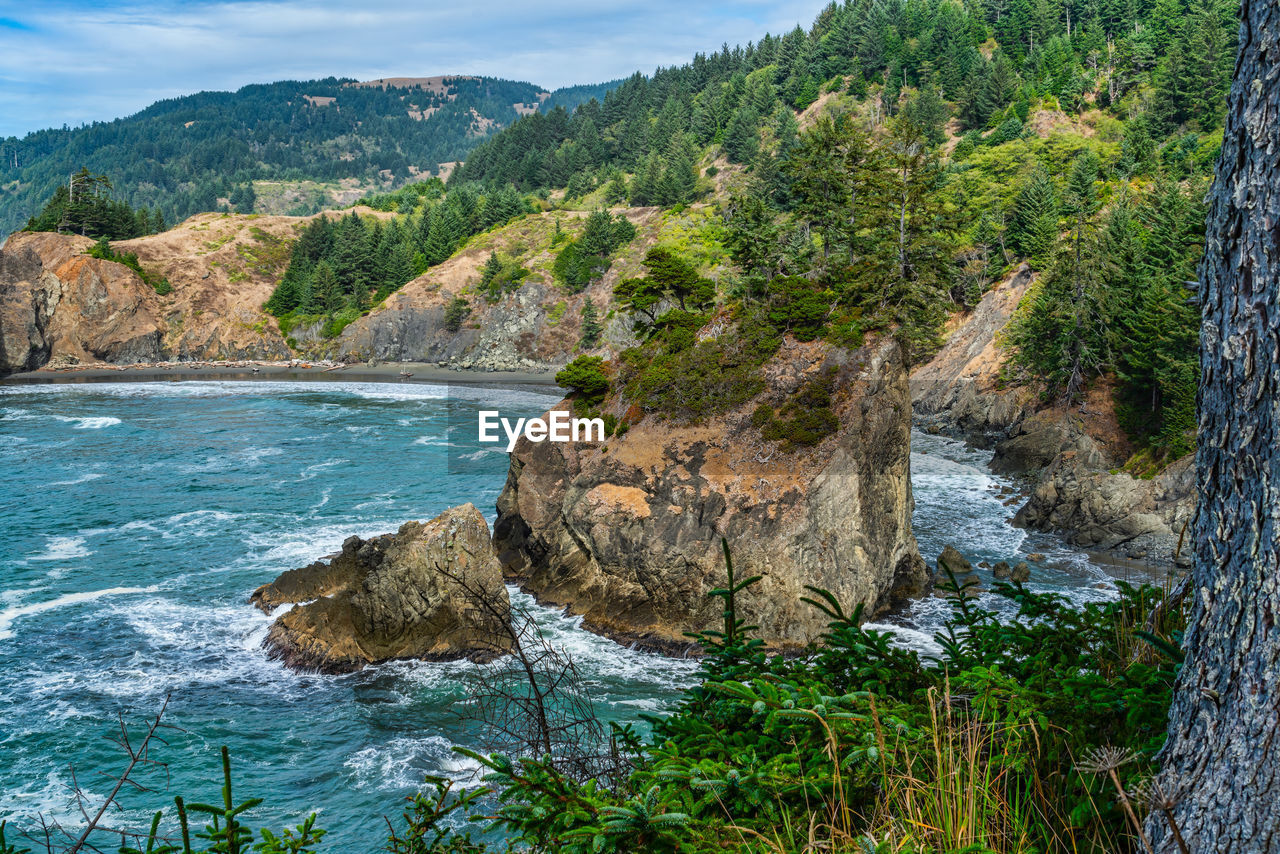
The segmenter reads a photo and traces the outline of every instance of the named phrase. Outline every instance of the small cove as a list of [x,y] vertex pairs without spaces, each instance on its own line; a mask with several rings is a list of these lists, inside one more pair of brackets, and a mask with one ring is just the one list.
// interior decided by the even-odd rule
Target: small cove
[[[385,815],[395,815],[426,773],[468,778],[471,769],[449,746],[474,743],[475,733],[450,712],[469,664],[400,662],[341,677],[293,674],[265,658],[260,645],[270,619],[245,604],[248,593],[280,572],[336,550],[347,536],[379,534],[469,500],[490,518],[506,473],[506,454],[491,452],[457,427],[458,413],[497,407],[516,416],[538,414],[559,397],[550,389],[337,382],[206,382],[0,386],[0,459],[8,478],[0,499],[7,532],[0,545],[0,660],[0,817],[25,826],[38,813],[69,816],[69,761],[86,777],[119,764],[113,746],[104,740],[121,710],[140,721],[170,697],[168,721],[182,729],[169,736],[170,790],[207,800],[214,795],[218,745],[230,744],[243,794],[267,798],[254,823],[272,825],[302,820],[287,804],[309,804],[320,810],[328,851],[379,851]],[[1009,484],[986,471],[986,455],[948,438],[914,434],[915,531],[927,561],[951,543],[975,563],[1041,552],[1046,559],[1033,567],[1032,587],[1057,590],[1082,603],[1111,597],[1115,568],[1048,536],[1010,527]],[[553,641],[570,649],[605,717],[622,722],[662,710],[694,676],[696,665],[640,653],[587,633],[572,619],[530,604]],[[880,626],[898,629],[903,642],[928,652],[947,607],[940,599],[924,599]],[[156,797],[120,819],[141,824]]]

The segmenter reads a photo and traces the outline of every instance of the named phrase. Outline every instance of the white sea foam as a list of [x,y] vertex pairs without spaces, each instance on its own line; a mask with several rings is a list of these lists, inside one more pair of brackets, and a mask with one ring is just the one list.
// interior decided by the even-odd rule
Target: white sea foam
[[229,526],[224,524],[244,518],[240,514],[211,510],[197,510],[175,514],[159,524],[162,538],[167,540],[180,539],[188,537],[206,537],[223,535]]
[[45,552],[28,558],[33,561],[65,561],[74,560],[90,556],[93,552],[85,546],[85,537],[79,536],[54,536],[46,539]]
[[303,469],[299,476],[299,480],[308,480],[313,479],[326,471],[326,470],[349,462],[349,460],[340,458],[332,458],[321,463],[314,464]]
[[441,400],[451,396],[451,388],[443,385],[421,384],[386,385],[374,383],[359,384],[355,383],[340,383],[338,390],[367,400],[398,401]]
[[251,446],[238,452],[238,456],[247,460],[251,466],[255,466],[260,465],[263,459],[284,454],[284,450],[276,447],[253,447]]
[[420,786],[424,775],[428,773],[442,774],[463,785],[478,782],[480,767],[476,761],[452,752],[453,742],[440,736],[431,735],[422,737],[401,736],[383,743],[368,745],[350,754],[344,764],[351,776],[352,785],[358,789],[401,790]]
[[109,416],[89,417],[78,417],[56,416],[61,421],[75,424],[73,429],[99,429],[115,425],[122,423],[121,419]]
[[121,419],[110,416],[72,416],[57,414],[42,414],[16,408],[4,408],[3,412],[6,420],[16,420],[25,421],[51,418],[60,422],[73,425],[73,429],[99,429],[122,423]]
[[95,591],[89,591],[66,594],[51,600],[13,607],[0,613],[0,640],[10,639],[15,635],[11,628],[15,620],[35,614],[72,605],[88,602],[110,596],[156,592],[158,588],[154,586],[146,588],[118,587]]
[[104,477],[104,474],[100,472],[89,472],[70,480],[52,482],[47,485],[52,486],[71,486],[89,482]]
[[863,630],[874,630],[892,633],[894,645],[919,652],[922,656],[936,658],[941,656],[942,648],[934,638],[932,633],[899,625],[887,623],[863,623]]

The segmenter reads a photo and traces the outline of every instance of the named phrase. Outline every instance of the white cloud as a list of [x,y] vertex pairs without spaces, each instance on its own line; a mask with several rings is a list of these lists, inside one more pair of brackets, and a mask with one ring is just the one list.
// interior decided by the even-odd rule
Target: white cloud
[[610,3],[550,0],[535,4],[505,0],[472,4],[397,0],[353,4],[347,1],[263,0],[103,5],[56,1],[11,12],[0,2],[0,17],[14,18],[31,29],[0,28],[0,135],[128,115],[159,99],[206,89],[234,89],[249,83],[334,76],[358,78],[470,73],[525,80],[550,88],[609,79],[687,61],[696,52],[711,52],[723,43],[736,44],[811,23],[824,0],[740,0],[730,3],[622,0]]

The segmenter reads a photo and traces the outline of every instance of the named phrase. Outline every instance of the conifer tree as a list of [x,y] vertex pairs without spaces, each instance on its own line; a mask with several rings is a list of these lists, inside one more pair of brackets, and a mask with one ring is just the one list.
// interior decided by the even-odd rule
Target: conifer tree
[[592,349],[597,345],[603,332],[603,327],[599,320],[598,312],[593,300],[588,296],[584,300],[581,316],[581,325],[580,348],[585,349]]
[[1058,236],[1058,201],[1052,180],[1043,166],[1037,166],[1024,180],[1015,201],[1009,232],[1009,239],[1014,249],[1031,260],[1034,265],[1043,267],[1049,258]]

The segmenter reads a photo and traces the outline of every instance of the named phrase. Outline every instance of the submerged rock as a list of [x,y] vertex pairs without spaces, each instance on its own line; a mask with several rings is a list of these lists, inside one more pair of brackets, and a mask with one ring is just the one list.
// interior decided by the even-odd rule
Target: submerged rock
[[946,545],[940,555],[937,561],[938,572],[945,575],[948,571],[958,579],[973,573],[973,566],[953,545]]
[[[408,522],[397,533],[371,538],[348,537],[341,552],[303,568],[291,570],[254,592],[250,601],[268,613],[283,604],[300,603],[280,616],[270,627],[265,643],[271,654],[293,669],[338,673],[354,671],[366,665],[394,659],[447,660],[465,658],[487,661],[508,649],[502,623],[511,608],[484,518],[471,503],[450,509],[427,523]],[[471,590],[483,591],[497,613],[479,607]]]
[[[584,615],[584,626],[618,640],[672,652],[689,647],[685,634],[721,626],[723,604],[706,595],[726,582],[720,537],[728,540],[739,578],[760,574],[763,579],[740,595],[739,612],[775,648],[797,647],[817,638],[829,619],[801,600],[808,584],[830,590],[849,611],[862,602],[870,614],[923,591],[929,578],[912,533],[909,474],[910,406],[903,355],[895,341],[880,341],[853,352],[818,343],[788,342],[764,369],[768,386],[761,396],[721,416],[683,425],[633,411],[627,418],[629,429],[606,444],[531,442],[523,438],[512,453],[507,484],[499,500],[495,540],[505,572],[541,600]],[[763,439],[750,417],[762,398],[777,406],[818,371],[836,369],[832,406],[839,427],[816,446],[789,451]],[[627,402],[614,401],[622,416]]]

